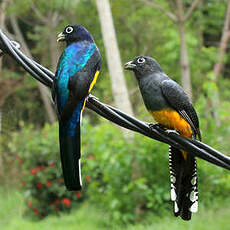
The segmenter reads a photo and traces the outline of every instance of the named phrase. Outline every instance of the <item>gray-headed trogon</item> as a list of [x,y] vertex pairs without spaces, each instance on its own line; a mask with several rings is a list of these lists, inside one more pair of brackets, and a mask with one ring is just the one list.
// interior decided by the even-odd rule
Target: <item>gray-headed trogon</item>
[[[140,56],[135,58],[131,61],[125,64],[125,69],[133,71],[137,80],[145,105],[147,109],[157,123],[161,126],[167,129],[171,129],[177,131],[182,136],[189,138],[196,138],[197,135],[200,140],[201,138],[199,127],[199,121],[195,110],[189,98],[186,94],[181,86],[167,76],[163,71],[161,67],[153,58],[145,56]],[[171,188],[171,198],[174,202],[174,212],[175,216],[181,216],[182,219],[187,220],[191,219],[191,212],[197,212],[198,208],[198,191],[197,184],[196,159],[190,154],[182,150],[171,147],[169,149],[169,159]]]

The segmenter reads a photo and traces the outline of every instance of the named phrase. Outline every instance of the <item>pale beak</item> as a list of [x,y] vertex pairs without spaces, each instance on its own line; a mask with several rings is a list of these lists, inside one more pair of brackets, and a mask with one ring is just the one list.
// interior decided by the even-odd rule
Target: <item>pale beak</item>
[[65,36],[62,32],[58,34],[57,38],[57,42],[64,41],[65,41]]
[[131,62],[133,61],[131,61],[127,62],[124,66],[124,69],[128,70],[132,70],[135,69],[136,65],[133,63]]

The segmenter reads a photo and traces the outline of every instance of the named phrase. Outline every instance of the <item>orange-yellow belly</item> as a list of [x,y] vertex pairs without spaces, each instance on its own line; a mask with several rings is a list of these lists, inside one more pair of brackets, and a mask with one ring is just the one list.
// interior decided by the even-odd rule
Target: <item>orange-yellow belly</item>
[[[179,132],[181,136],[188,137],[186,138],[191,138],[192,136],[192,130],[190,125],[179,113],[172,109],[164,109],[164,110],[152,112],[153,111],[149,111],[152,116],[156,122],[169,129],[173,129]],[[187,155],[187,153],[182,150],[183,155],[185,159]]]

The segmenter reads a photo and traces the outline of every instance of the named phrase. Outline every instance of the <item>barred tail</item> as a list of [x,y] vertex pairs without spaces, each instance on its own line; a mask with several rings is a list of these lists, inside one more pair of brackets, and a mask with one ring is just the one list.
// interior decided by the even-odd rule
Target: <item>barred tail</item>
[[181,150],[175,148],[170,146],[169,149],[169,166],[170,170],[171,190],[171,200],[174,201],[174,215],[179,216],[184,220],[191,220],[191,214],[198,211],[198,189],[197,184],[196,159],[189,154],[183,154]]

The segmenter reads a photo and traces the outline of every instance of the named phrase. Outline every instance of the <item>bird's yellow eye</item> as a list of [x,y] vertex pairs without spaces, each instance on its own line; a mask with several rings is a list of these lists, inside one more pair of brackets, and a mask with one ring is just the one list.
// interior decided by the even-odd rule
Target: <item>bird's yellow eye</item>
[[73,27],[69,26],[70,27],[67,27],[65,31],[67,32],[65,33],[69,33],[68,34],[72,32],[73,31]]
[[139,58],[138,57],[137,61],[140,65],[141,64],[145,62],[145,58],[141,58],[143,57]]

